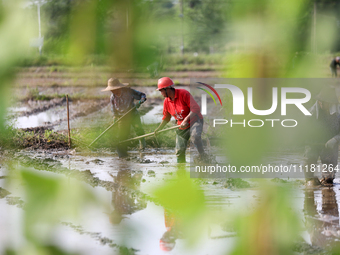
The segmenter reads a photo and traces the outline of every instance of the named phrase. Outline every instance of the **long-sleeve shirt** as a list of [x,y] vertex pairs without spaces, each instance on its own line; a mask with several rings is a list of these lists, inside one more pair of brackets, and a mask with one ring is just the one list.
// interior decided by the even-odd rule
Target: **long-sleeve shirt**
[[111,108],[114,117],[118,117],[122,115],[135,106],[134,101],[135,100],[141,100],[143,97],[146,98],[146,95],[143,93],[130,88],[122,88],[121,94],[119,97],[112,93],[110,98]]
[[162,120],[166,120],[169,121],[173,115],[176,120],[177,120],[177,124],[180,125],[190,112],[192,112],[196,114],[194,116],[190,118],[188,128],[190,127],[190,123],[194,123],[195,122],[199,119],[203,119],[203,117],[200,112],[200,107],[189,92],[187,90],[183,89],[175,89],[175,94],[174,101],[173,101],[168,97],[164,99],[163,110],[163,116]]

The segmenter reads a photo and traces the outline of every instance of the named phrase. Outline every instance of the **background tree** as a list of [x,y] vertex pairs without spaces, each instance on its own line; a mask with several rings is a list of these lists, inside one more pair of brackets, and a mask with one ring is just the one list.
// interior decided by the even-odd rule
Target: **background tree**
[[227,30],[228,7],[232,4],[228,1],[210,0],[203,1],[197,0],[192,0],[185,3],[184,17],[187,18],[188,26],[191,29],[188,29],[187,40],[188,42],[186,46],[187,50],[192,51],[197,51],[212,52],[216,50],[220,49],[225,45],[227,36]]

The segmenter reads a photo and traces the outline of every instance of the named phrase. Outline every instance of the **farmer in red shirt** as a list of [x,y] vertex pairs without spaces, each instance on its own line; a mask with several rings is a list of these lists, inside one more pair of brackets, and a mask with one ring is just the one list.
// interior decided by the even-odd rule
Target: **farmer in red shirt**
[[184,89],[176,89],[173,87],[174,83],[169,77],[164,77],[158,80],[158,89],[164,97],[163,116],[162,121],[158,128],[155,130],[155,134],[165,126],[170,120],[172,115],[177,120],[177,124],[181,126],[179,128],[176,132],[176,154],[178,163],[185,163],[185,153],[188,141],[190,136],[198,151],[202,160],[206,159],[207,157],[204,151],[201,136],[203,128],[203,117],[200,112],[200,108],[190,93]]

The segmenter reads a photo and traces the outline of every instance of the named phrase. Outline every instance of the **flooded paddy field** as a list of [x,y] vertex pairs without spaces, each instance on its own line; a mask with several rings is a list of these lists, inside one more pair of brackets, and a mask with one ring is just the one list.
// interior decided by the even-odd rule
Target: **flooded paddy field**
[[[183,166],[179,168],[172,150],[147,151],[141,154],[137,151],[130,151],[130,160],[119,160],[114,153],[105,152],[89,154],[79,153],[72,151],[22,151],[11,154],[12,162],[3,162],[0,169],[1,205],[1,229],[8,229],[7,234],[0,236],[1,247],[7,245],[20,246],[24,242],[23,231],[20,227],[27,197],[20,183],[14,181],[6,182],[7,177],[15,175],[16,169],[22,169],[44,177],[62,179],[66,184],[65,190],[72,192],[74,186],[81,185],[100,203],[81,211],[75,220],[61,217],[47,240],[67,251],[80,254],[111,254],[127,248],[133,254],[160,254],[167,248],[170,254],[224,254],[231,251],[237,241],[237,234],[227,222],[211,219],[199,239],[200,241],[190,248],[186,246],[185,236],[181,235],[176,236],[169,233],[167,211],[154,196],[154,191],[160,188],[187,168]],[[294,206],[293,210],[299,215],[299,219],[306,224],[304,229],[300,234],[301,239],[296,244],[297,250],[302,249],[303,254],[327,254],[325,250],[339,240],[340,233],[338,204],[340,198],[339,185],[329,188],[308,189],[298,180],[283,181],[265,180],[279,185],[293,185],[290,195]],[[244,181],[251,187],[234,186],[225,179],[198,179],[193,181],[203,190],[207,207],[214,211],[215,217],[220,218],[220,214],[254,210],[261,201],[260,188],[264,180],[245,179]],[[170,239],[168,246],[162,244],[162,240],[166,240],[168,234]],[[43,225],[41,231],[44,232]]]
[[[8,122],[13,128],[40,135],[40,139],[27,144],[26,148],[2,149],[0,160],[0,230],[0,254],[5,254],[5,250],[19,249],[32,239],[71,254],[231,254],[238,246],[243,237],[239,221],[259,211],[270,199],[270,194],[263,195],[263,187],[268,186],[286,190],[285,196],[289,198],[289,207],[281,209],[294,214],[291,223],[299,226],[297,237],[289,251],[294,254],[327,254],[330,249],[338,245],[340,238],[339,214],[340,182],[336,174],[335,184],[332,188],[306,187],[303,179],[241,179],[219,178],[198,179],[189,177],[190,164],[177,164],[173,146],[154,146],[150,142],[142,152],[135,145],[130,147],[128,159],[119,159],[114,149],[107,147],[101,149],[101,142],[92,150],[75,144],[69,148],[66,140],[55,146],[47,146],[54,138],[49,136],[51,132],[65,135],[67,131],[67,118],[65,93],[69,95],[71,129],[80,132],[85,129],[105,130],[112,120],[108,93],[100,92],[103,86],[61,85],[45,86],[38,76],[38,81],[32,81],[31,87],[37,86],[36,96],[44,96],[43,100],[29,99],[30,88],[16,88],[22,98],[14,102],[8,110]],[[148,125],[158,124],[162,117],[162,99],[153,87],[133,87],[148,94],[148,99],[139,110],[143,124]],[[292,150],[269,154],[267,158],[270,162],[283,165],[303,163],[303,147]],[[274,222],[262,223],[259,219],[260,233]],[[249,233],[257,229],[249,221]],[[48,202],[52,198],[59,202],[54,204]],[[109,133],[102,141],[111,140]],[[28,79],[28,73],[18,79]],[[176,209],[185,215],[177,216]],[[168,191],[168,200],[162,199]],[[42,181],[35,184],[35,178]],[[169,137],[175,139],[172,132]],[[50,186],[54,191],[50,195]],[[188,153],[187,162],[191,159]],[[185,184],[176,187],[177,183]]]

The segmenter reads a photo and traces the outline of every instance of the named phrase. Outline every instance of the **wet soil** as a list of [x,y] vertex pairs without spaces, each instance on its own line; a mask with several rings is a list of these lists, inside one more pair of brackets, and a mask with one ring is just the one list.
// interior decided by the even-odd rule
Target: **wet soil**
[[[21,128],[21,132],[29,132],[33,134],[25,135],[25,139],[21,139],[22,135],[14,141],[19,148],[42,149],[68,149],[67,137],[67,110],[66,97],[54,98],[50,100],[31,100],[19,102],[9,113],[9,118],[14,120],[14,126]],[[69,96],[69,117],[72,130],[84,130],[87,128],[103,130],[112,123],[112,115],[109,103],[109,93],[105,93],[105,98],[90,99],[85,97],[80,96],[76,98]],[[155,106],[160,107],[157,111],[161,112],[162,100],[158,92],[154,97],[148,97],[148,100],[138,109],[144,123],[159,123],[162,116],[151,115],[144,120],[143,116],[147,113],[155,108]],[[62,135],[55,141],[52,139],[45,139],[44,134],[48,130],[53,130]],[[145,92],[149,95],[146,90],[151,94],[155,92],[154,88],[135,88],[141,91]],[[73,93],[78,89],[74,87],[67,87],[68,92]],[[72,140],[73,144],[85,145],[75,138]],[[92,89],[87,88],[82,92],[85,94],[91,93]],[[40,93],[46,93],[48,96],[47,88],[41,88]],[[102,92],[96,88],[93,93],[101,94]],[[86,144],[91,142],[86,140]]]
[[[109,108],[109,103],[110,93],[101,92],[101,88],[85,88],[67,87],[64,88],[56,94],[51,94],[48,87],[39,87],[39,93],[53,98],[49,100],[33,100],[25,98],[30,92],[23,92],[23,99],[14,103],[12,108],[9,109],[9,117],[13,119],[22,116],[29,116],[44,112],[57,116],[58,116],[57,121],[52,121],[55,123],[41,123],[41,125],[56,125],[67,120],[66,103],[65,93],[69,95],[69,106],[70,120],[73,120],[77,118],[86,116],[99,111],[107,107]],[[158,92],[157,94],[154,88],[134,87],[134,88],[147,94],[148,99],[139,110],[141,115],[142,115],[151,110],[156,105],[162,105],[163,100]],[[110,110],[105,112],[109,117],[113,116]]]
[[28,100],[27,104],[29,109],[31,109],[31,110],[20,112],[22,113],[18,116],[27,116],[41,112],[48,110],[48,109],[56,107],[62,105],[66,102],[66,98],[55,98],[47,101],[45,100],[40,100],[38,101],[30,99]]
[[[67,137],[56,133],[53,133],[53,131],[47,127],[37,127],[35,128],[30,128],[22,129],[23,132],[28,132],[32,134],[30,137],[23,138],[17,137],[14,140],[15,144],[20,147],[29,149],[34,150],[41,149],[39,150],[61,149],[68,149],[69,147],[67,140]],[[46,138],[46,131],[51,134],[49,134]]]
[[[53,149],[57,148],[62,149],[69,149],[68,141],[66,104],[65,103],[59,107],[54,107],[37,115],[32,115],[21,117],[17,117],[15,124],[17,126],[33,125],[33,127],[24,128],[20,128],[14,137],[13,141],[15,146],[21,148],[29,148],[34,150],[39,149]],[[70,121],[71,127],[74,132],[93,132],[95,129],[104,131],[105,128],[112,124],[112,114],[106,98],[105,100],[78,100],[70,101]],[[143,123],[160,123],[161,115],[148,114],[146,117],[143,116],[152,110],[159,100],[157,99],[149,99],[139,110]],[[76,146],[86,147],[93,139],[85,142],[82,138],[72,136],[72,144]],[[39,106],[30,112],[39,112],[43,107]],[[52,132],[52,135],[48,137],[44,136],[46,132]],[[161,112],[161,105],[157,111]],[[90,128],[92,131],[85,131]],[[24,114],[28,115],[27,110]]]
[[[99,110],[109,104],[108,99],[75,99],[69,98],[70,112],[70,118],[76,118],[81,116],[85,116],[89,114]],[[62,106],[66,107],[66,97],[61,98],[54,98],[50,100],[30,100],[26,103],[20,105],[24,105],[28,110],[16,112],[16,117],[23,116],[28,116],[39,113],[44,112],[50,109],[57,108],[58,106]],[[67,119],[67,116],[64,116],[63,120]]]

